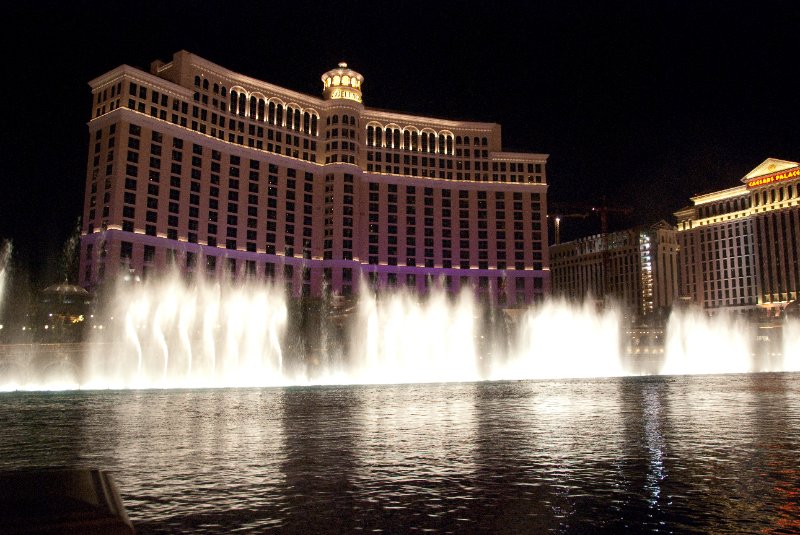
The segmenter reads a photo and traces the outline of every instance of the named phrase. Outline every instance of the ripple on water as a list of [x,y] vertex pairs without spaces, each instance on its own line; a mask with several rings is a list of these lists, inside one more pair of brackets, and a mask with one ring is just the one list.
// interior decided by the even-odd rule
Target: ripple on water
[[667,531],[700,533],[800,528],[795,488],[800,475],[800,373],[654,378],[615,378],[595,380],[487,382],[431,385],[2,394],[0,413],[0,463],[4,469],[55,464],[104,468],[113,472],[138,533],[256,533],[273,530],[283,533],[412,532],[417,531],[494,533]]

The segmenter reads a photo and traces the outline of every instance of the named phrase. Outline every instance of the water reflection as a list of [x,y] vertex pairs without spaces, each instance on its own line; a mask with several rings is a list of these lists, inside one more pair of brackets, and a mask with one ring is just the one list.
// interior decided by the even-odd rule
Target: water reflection
[[[720,376],[706,376],[690,382],[670,382],[665,385],[670,402],[667,414],[670,427],[667,463],[675,477],[666,481],[665,490],[670,494],[671,506],[677,516],[686,519],[679,527],[717,532],[764,524],[769,525],[773,522],[774,504],[765,507],[761,497],[772,494],[772,481],[765,476],[764,453],[779,436],[794,435],[794,445],[784,451],[785,456],[781,462],[795,466],[799,459],[795,431],[791,430],[792,410],[783,403],[787,390],[783,375],[760,374],[743,376],[739,382],[728,383]],[[698,499],[708,504],[708,508],[699,516],[694,509]],[[774,420],[776,412],[789,417],[783,424]],[[796,400],[796,383],[790,387]]]
[[283,425],[286,433],[280,467],[284,482],[279,492],[285,502],[280,511],[280,527],[283,533],[313,533],[321,530],[331,533],[348,533],[354,531],[357,487],[353,475],[358,446],[355,435],[358,431],[355,415],[363,410],[362,391],[358,388],[333,387],[288,388],[281,393],[283,407]]
[[643,393],[643,418],[645,446],[649,455],[649,466],[646,478],[647,483],[645,489],[648,495],[650,508],[654,511],[658,506],[662,490],[661,485],[666,476],[664,463],[665,447],[662,425],[662,410],[661,401],[658,390],[649,384]]
[[264,513],[279,507],[283,489],[280,465],[285,444],[280,393],[268,390],[227,390],[155,391],[113,392],[105,396],[103,405],[90,413],[83,428],[85,450],[80,463],[92,466],[113,466],[120,486],[124,490],[126,506],[137,513],[139,531],[146,532],[154,526],[171,531],[196,530],[212,533],[257,519],[256,525],[270,525],[273,515]]
[[[800,532],[800,470],[797,462],[787,463],[787,459],[796,461],[800,460],[800,409],[792,376],[784,374],[776,374],[769,376],[753,376],[750,381],[750,388],[756,400],[754,412],[754,434],[751,448],[753,460],[764,480],[759,490],[775,497],[775,501],[767,511],[771,526],[762,530],[765,533],[787,533]],[[776,413],[783,416],[782,432],[775,432],[770,423]]]
[[797,532],[800,453],[800,374],[773,374],[617,378],[582,380],[234,389],[118,391],[57,393],[5,393],[0,400],[0,469],[40,466],[99,467],[113,472],[138,533],[265,533],[348,533],[361,531],[489,533],[758,532]]
[[364,409],[359,415],[356,478],[364,508],[359,512],[362,528],[367,531],[389,525],[402,526],[405,518],[411,517],[419,529],[438,532],[467,531],[473,519],[469,511],[473,508],[476,435],[475,423],[477,383],[437,385],[433,388],[423,385],[407,385],[390,388],[364,388]]

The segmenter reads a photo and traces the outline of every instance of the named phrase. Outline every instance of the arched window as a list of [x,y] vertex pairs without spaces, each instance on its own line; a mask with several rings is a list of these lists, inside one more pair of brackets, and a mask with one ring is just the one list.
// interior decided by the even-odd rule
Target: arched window
[[418,135],[416,131],[413,131],[411,135],[411,147],[409,147],[413,150],[417,150],[418,148]]
[[259,98],[258,101],[258,107],[257,118],[258,120],[263,122],[265,118],[265,102],[264,100]]
[[407,150],[411,148],[411,142],[410,133],[409,131],[405,131],[403,135],[403,147]]
[[370,146],[374,146],[374,136],[375,128],[371,125],[370,124],[367,128],[367,133],[366,131],[367,139],[367,144]]
[[234,90],[232,90],[230,94],[230,109],[231,113],[237,113],[238,107],[238,92]]
[[257,114],[257,101],[256,97],[252,96],[250,98],[249,115],[251,118],[255,118]]
[[301,126],[301,113],[299,109],[295,109],[294,112],[294,121],[293,128],[299,130]]
[[276,109],[276,124],[280,126],[284,125],[283,124],[283,107],[281,104],[277,104]]
[[222,97],[226,97],[227,93],[227,90],[225,86],[221,86],[221,95]]
[[318,119],[316,115],[312,115],[311,118],[311,132],[313,135],[317,135],[318,133],[317,129]]
[[243,92],[239,94],[238,111],[239,115],[244,116],[246,112],[246,108],[247,102],[246,96]]
[[423,132],[421,136],[421,149],[424,153],[428,151],[428,134],[424,132]]
[[273,102],[269,102],[268,107],[268,122],[272,124],[275,124],[275,103]]
[[196,87],[200,87],[200,78],[199,76],[195,76],[194,79],[194,86]]
[[396,148],[400,148],[400,130],[396,129],[395,128],[392,132],[393,142],[393,147]]
[[378,147],[382,147],[382,140],[383,136],[382,135],[383,131],[382,128],[379,128],[375,129],[375,145]]
[[308,112],[304,112],[303,115],[303,122],[302,131],[307,134],[310,133],[310,115]]
[[445,153],[446,147],[445,135],[441,134],[439,136],[439,152],[441,153]]
[[204,90],[208,90],[209,88],[209,84],[208,79],[203,79],[202,86]]
[[293,108],[287,106],[286,109],[286,127],[292,129],[294,128],[293,121],[294,114],[293,113]]
[[219,85],[218,83],[214,83],[213,86],[213,92],[214,94],[218,94],[219,92]]
[[469,145],[470,143],[470,138],[467,136],[466,135],[463,139],[463,143],[466,145]]
[[453,140],[452,136],[447,136],[446,139],[446,149],[445,154],[453,155]]
[[339,115],[333,115],[331,119],[331,124],[338,124],[339,119],[338,116]]

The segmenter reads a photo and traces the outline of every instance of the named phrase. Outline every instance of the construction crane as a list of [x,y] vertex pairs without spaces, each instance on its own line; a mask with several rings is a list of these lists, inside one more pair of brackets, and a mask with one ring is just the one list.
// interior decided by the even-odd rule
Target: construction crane
[[[560,244],[560,228],[561,220],[566,218],[585,219],[594,215],[599,215],[602,246],[601,256],[602,268],[601,279],[603,286],[604,298],[611,294],[611,262],[609,232],[609,214],[630,215],[633,211],[632,207],[624,206],[610,206],[604,197],[599,204],[563,203],[551,203],[552,215],[554,222],[554,237],[556,245]],[[569,213],[560,213],[563,211],[569,211]]]
[[557,214],[553,215],[554,227],[554,241],[555,245],[560,244],[560,224],[562,219],[574,218],[577,219],[585,219],[589,217],[590,213],[570,213],[566,214]]
[[624,215],[630,215],[633,210],[631,207],[610,207],[604,198],[602,202],[599,206],[592,207],[592,212],[599,214],[601,225],[601,234],[608,234],[608,217],[609,213],[618,213]]
[[613,207],[608,204],[605,198],[598,204],[576,203],[550,203],[551,214],[548,214],[548,218],[552,218],[554,223],[554,236],[556,245],[560,243],[560,224],[562,220],[570,218],[577,219],[585,219],[598,214],[600,221],[600,230],[601,234],[607,234],[609,226],[609,214],[615,214],[630,215],[633,210],[631,207]]
[[551,212],[547,217],[553,220],[554,236],[554,244],[558,245],[561,241],[560,229],[562,220],[569,219],[586,219],[592,215],[592,205],[577,203],[550,203],[549,207]]

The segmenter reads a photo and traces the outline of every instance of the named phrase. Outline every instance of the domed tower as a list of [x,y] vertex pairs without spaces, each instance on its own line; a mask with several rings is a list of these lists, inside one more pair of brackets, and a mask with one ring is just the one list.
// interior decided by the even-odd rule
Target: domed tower
[[325,100],[335,100],[342,99],[362,103],[362,97],[361,86],[363,82],[363,76],[359,73],[349,68],[346,62],[340,62],[337,68],[328,71],[322,75],[321,79],[323,83],[323,96]]
[[360,116],[363,109],[361,88],[363,81],[363,75],[349,68],[347,63],[341,62],[337,68],[328,71],[322,75],[321,79],[323,83],[323,98],[329,103],[325,110],[324,127],[325,131],[324,158],[324,163],[345,163],[358,164],[358,157],[360,142]]

